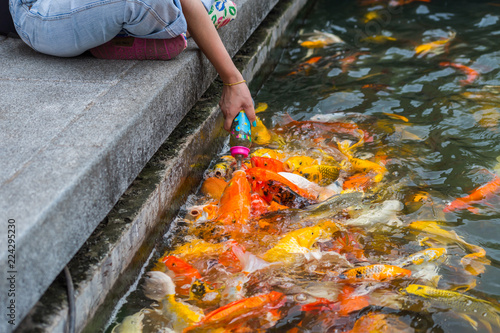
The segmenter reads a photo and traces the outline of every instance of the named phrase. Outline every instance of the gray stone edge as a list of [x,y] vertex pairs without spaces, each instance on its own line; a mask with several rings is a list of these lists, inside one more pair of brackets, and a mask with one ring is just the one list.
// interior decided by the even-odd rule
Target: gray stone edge
[[[77,291],[77,331],[81,331],[90,317],[94,315],[106,296],[105,290],[110,290],[121,274],[133,263],[125,258],[131,257],[141,249],[147,237],[159,229],[164,230],[168,225],[165,221],[165,216],[172,218],[174,213],[178,211],[181,203],[178,202],[175,208],[168,205],[179,192],[184,192],[183,199],[187,196],[188,191],[180,180],[186,177],[186,172],[197,160],[193,147],[198,147],[197,153],[206,152],[211,144],[218,141],[215,145],[220,150],[222,139],[225,133],[221,133],[222,119],[217,105],[218,96],[210,100],[212,105],[206,111],[208,115],[201,125],[180,144],[171,138],[161,147],[178,144],[182,147],[170,161],[167,153],[162,152],[162,147],[157,155],[166,155],[167,161],[159,163],[165,166],[165,170],[158,170],[158,165],[152,166],[151,161],[137,179],[159,180],[158,186],[148,195],[140,193],[148,190],[137,190],[142,186],[133,183],[106,219],[111,225],[116,221],[131,221],[122,225],[123,229],[120,237],[114,240],[107,253],[83,273],[81,268],[75,267],[73,261],[69,265],[75,280],[82,278],[76,285]],[[256,33],[265,35],[264,39],[259,43],[251,56],[239,53],[235,57],[235,61],[239,66],[245,78],[250,81],[265,62],[289,23],[307,2],[307,0],[280,1],[287,7],[271,27],[261,29]],[[51,288],[58,288],[60,304],[56,305],[59,309],[51,314],[46,313],[45,295],[38,303],[17,331],[63,332],[67,318],[67,303],[65,299],[64,283],[60,281],[58,286],[52,286],[47,293],[57,292]],[[135,194],[145,200],[144,204],[134,207],[137,211],[118,212],[123,201],[128,201],[127,196]],[[201,174],[210,161],[210,157],[204,164],[197,176],[197,181],[192,182],[190,192],[201,180]],[[90,238],[96,237],[101,241],[103,230],[98,230]],[[40,318],[40,311],[44,313],[41,326]],[[207,139],[206,134],[213,134]],[[75,257],[81,255],[82,249]],[[116,230],[116,225],[110,229]],[[87,249],[92,253],[93,249]]]

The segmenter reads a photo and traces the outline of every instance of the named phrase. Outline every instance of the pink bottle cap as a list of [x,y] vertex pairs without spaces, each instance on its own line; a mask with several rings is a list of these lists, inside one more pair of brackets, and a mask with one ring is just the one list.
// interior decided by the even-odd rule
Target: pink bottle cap
[[248,157],[248,156],[250,149],[246,147],[242,146],[234,146],[229,148],[232,156],[234,157],[236,155],[243,155],[245,158]]

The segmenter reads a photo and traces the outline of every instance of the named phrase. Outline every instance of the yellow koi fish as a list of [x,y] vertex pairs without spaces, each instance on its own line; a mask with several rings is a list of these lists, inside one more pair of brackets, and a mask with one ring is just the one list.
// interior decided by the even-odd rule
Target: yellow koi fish
[[268,250],[262,257],[265,260],[269,262],[274,262],[281,261],[286,263],[290,263],[296,258],[291,254],[304,254],[309,253],[312,247],[318,239],[330,237],[338,228],[334,222],[326,221],[315,225],[317,226],[308,227],[292,231],[288,233],[282,238],[278,242],[275,246]]
[[458,314],[472,325],[474,329],[478,330],[478,322],[470,317],[471,315],[477,317],[476,319],[484,324],[487,328],[489,332],[493,332],[491,326],[492,323],[496,328],[496,333],[500,328],[500,307],[497,305],[483,300],[456,292],[438,289],[422,285],[412,284],[402,290],[402,294],[409,294],[421,297],[427,300],[432,304],[436,304],[442,308],[443,306],[448,307]]
[[144,292],[147,297],[156,300],[160,302],[160,308],[156,309],[159,313],[160,312],[169,320],[172,327],[175,332],[179,332],[188,327],[198,322],[204,318],[204,314],[202,310],[180,301],[177,301],[175,297],[175,285],[171,278],[167,274],[157,271],[147,272],[144,287]]
[[259,145],[265,145],[270,143],[272,139],[272,135],[271,134],[263,123],[258,116],[256,119],[256,126],[252,128],[251,132],[252,142]]
[[112,333],[138,333],[142,332],[143,328],[144,309],[132,315],[125,317],[121,323],[113,328]]
[[335,181],[339,175],[340,169],[339,167],[324,165],[313,165],[309,166],[302,167],[294,172],[302,176],[308,180],[321,185],[328,185]]
[[293,172],[298,169],[302,167],[310,166],[319,164],[317,160],[305,155],[301,155],[299,156],[294,156],[287,159],[284,163],[283,167],[286,172]]
[[404,259],[402,266],[404,267],[412,264],[416,265],[420,265],[425,262],[433,261],[443,257],[447,252],[446,248],[430,248],[417,252],[411,255]]
[[461,259],[461,263],[466,270],[473,275],[477,275],[485,271],[485,264],[489,265],[491,260],[485,259],[486,251],[482,248],[476,245],[471,244],[464,241],[463,238],[457,235],[455,231],[448,231],[442,228],[434,221],[414,221],[409,226],[410,229],[417,230],[428,234],[429,235],[419,242],[424,245],[428,238],[446,244],[455,243],[460,245],[470,252],[470,254],[466,255]]
[[445,52],[445,49],[454,38],[455,38],[456,34],[455,32],[450,32],[448,38],[428,43],[422,44],[416,47],[415,51],[417,55],[425,56],[426,55],[430,53],[432,53],[436,55],[441,54]]
[[285,156],[280,152],[276,150],[272,149],[265,148],[261,148],[256,150],[250,154],[250,157],[256,156],[261,157],[267,157],[272,158],[278,160],[283,160]]

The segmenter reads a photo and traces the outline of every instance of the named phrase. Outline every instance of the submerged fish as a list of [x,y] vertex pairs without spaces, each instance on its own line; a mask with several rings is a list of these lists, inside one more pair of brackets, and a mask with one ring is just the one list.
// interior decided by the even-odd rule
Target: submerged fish
[[397,39],[393,37],[382,35],[378,35],[374,36],[369,36],[361,39],[360,41],[363,42],[380,43],[384,43],[388,41],[397,41]]
[[472,212],[477,213],[478,209],[472,206],[474,204],[481,203],[496,194],[500,192],[500,177],[495,176],[493,180],[477,188],[470,194],[462,198],[458,198],[453,201],[442,210],[445,212],[450,212],[456,210],[468,209]]
[[315,30],[314,29],[314,33],[302,34],[301,38],[302,37],[308,39],[304,40],[300,39],[299,42],[300,45],[307,48],[323,48],[326,46],[336,43],[344,43],[344,41],[337,36],[333,34],[321,31]]
[[398,218],[396,214],[403,209],[403,205],[400,201],[396,200],[387,200],[374,209],[372,209],[361,215],[355,218],[345,220],[344,224],[351,226],[357,226],[370,227],[378,225],[401,226],[402,222]]
[[243,320],[247,320],[250,318],[255,318],[264,315],[269,312],[277,314],[274,310],[282,306],[285,300],[285,295],[275,291],[266,294],[254,296],[236,301],[232,302],[209,313],[200,321],[198,323],[187,328],[183,332],[199,331],[197,330],[209,331],[229,324],[234,325]]
[[272,142],[272,135],[267,128],[263,123],[259,117],[257,117],[256,120],[256,126],[252,127],[251,131],[251,135],[252,141],[254,144],[261,145],[266,145]]
[[434,261],[438,259],[443,257],[447,252],[446,248],[429,248],[415,253],[402,260],[401,265],[404,267],[412,264],[416,265],[420,265],[426,262]]
[[125,317],[122,322],[113,328],[112,333],[140,333],[144,330],[143,329],[144,309],[132,315]]
[[456,292],[438,289],[422,285],[412,284],[402,290],[402,294],[409,294],[421,297],[429,301],[432,305],[436,305],[441,308],[445,307],[451,309],[472,325],[474,329],[478,329],[478,322],[470,317],[476,317],[477,320],[485,324],[489,332],[493,332],[491,326],[492,323],[496,328],[496,332],[500,327],[500,307],[497,305],[483,300]]
[[419,45],[415,49],[416,54],[419,55],[424,56],[430,53],[437,55],[441,54],[445,52],[445,49],[454,38],[455,38],[456,34],[455,32],[450,32],[448,38],[443,39],[436,41]]
[[461,64],[450,62],[440,62],[439,65],[441,66],[448,67],[450,66],[460,70],[464,72],[467,76],[468,77],[464,80],[460,80],[461,85],[467,85],[472,83],[479,77],[479,73],[471,68],[467,66]]
[[372,265],[354,268],[343,272],[337,276],[341,279],[347,280],[351,282],[367,281],[384,281],[411,276],[411,271],[394,265],[376,264]]
[[[180,301],[177,301],[175,297],[175,285],[171,278],[164,273],[157,271],[151,271],[146,274],[146,278],[144,286],[144,291],[147,296],[160,302],[160,307],[157,311],[161,312],[165,318],[169,320],[170,324],[175,332],[179,332],[188,327],[200,321],[204,316],[203,311],[195,307]],[[162,292],[165,294],[161,297]]]
[[334,195],[323,202],[305,207],[304,209],[298,212],[298,214],[302,219],[311,218],[318,219],[329,218],[334,216],[346,209],[350,207],[357,207],[362,206],[365,196],[363,192],[348,192],[350,193],[345,193]]
[[318,161],[315,159],[308,156],[304,156],[300,155],[302,156],[294,156],[289,158],[285,161],[283,165],[284,171],[289,172],[293,172],[298,169],[304,167],[308,166],[317,165]]
[[446,244],[454,243],[459,245],[471,254],[466,255],[461,259],[461,263],[466,270],[473,275],[477,275],[485,271],[484,264],[490,264],[489,260],[485,258],[486,254],[485,250],[479,246],[468,243],[463,240],[463,238],[457,235],[455,231],[448,231],[442,228],[434,221],[414,221],[409,226],[410,229],[417,230],[425,233],[429,235],[419,242],[423,245],[429,238],[440,242]]
[[324,222],[312,227],[308,227],[292,231],[288,233],[282,238],[278,242],[275,246],[268,250],[262,257],[265,260],[269,262],[274,262],[279,261],[287,263],[291,262],[295,260],[294,254],[308,254],[318,239],[329,238],[338,228],[334,222]]
[[320,185],[325,186],[330,184],[336,180],[339,176],[340,168],[335,166],[321,165],[313,165],[301,167],[294,172],[299,174],[308,180],[316,183]]

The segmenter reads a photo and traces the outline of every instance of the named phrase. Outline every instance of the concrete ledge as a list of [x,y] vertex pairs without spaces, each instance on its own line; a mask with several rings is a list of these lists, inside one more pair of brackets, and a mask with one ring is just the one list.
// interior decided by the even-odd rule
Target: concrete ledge
[[[60,206],[53,207],[53,217],[65,218],[77,224],[83,219],[74,215],[85,214],[85,223],[96,218],[95,209],[113,204],[113,195],[104,196],[111,190],[101,187],[130,183],[135,171],[151,152],[151,140],[157,140],[158,131],[170,137],[118,202],[113,210],[97,228],[69,265],[77,291],[77,331],[82,331],[90,318],[95,314],[94,318],[84,331],[93,332],[101,330],[117,300],[130,285],[152,250],[152,239],[164,232],[186,197],[199,183],[203,172],[215,153],[219,151],[226,134],[222,129],[222,118],[217,106],[221,86],[214,85],[174,131],[169,122],[181,121],[175,115],[169,114],[170,106],[165,107],[163,101],[176,103],[176,109],[184,110],[190,102],[185,100],[200,94],[208,74],[198,75],[202,61],[197,49],[190,47],[186,62],[198,63],[198,66],[188,64],[173,66],[180,68],[166,70],[164,63],[153,62],[128,64],[128,62],[109,61],[123,67],[120,78],[112,76],[104,82],[98,82],[96,86],[109,85],[100,96],[109,96],[91,104],[86,110],[89,114],[79,114],[78,119],[70,124],[72,130],[78,130],[76,134],[87,138],[97,151],[91,150],[87,156],[98,153],[104,141],[110,149],[120,150],[107,154],[98,154],[105,163],[101,162],[89,167],[92,172],[89,179],[77,181],[82,185],[102,189],[92,191],[82,202],[82,197],[64,200],[64,205],[71,203],[76,212],[72,215]],[[239,54],[234,58],[247,80],[251,80],[262,65],[289,22],[307,1],[303,0],[281,1],[272,19],[265,22],[266,28],[259,29],[253,51],[245,47],[245,54]],[[67,305],[64,279],[58,277],[17,331],[63,332],[66,324]],[[127,116],[134,120],[115,142],[107,143],[105,130],[114,125],[119,128],[119,120]],[[62,243],[35,244],[43,250],[55,245],[63,250],[69,245],[59,238],[71,237],[66,230],[56,230],[53,236]],[[239,17],[240,23],[245,8],[255,16],[255,3],[239,1]],[[80,123],[82,118],[91,123],[96,130],[89,136],[82,125],[73,127],[74,123]],[[31,247],[32,254],[38,252],[36,268],[42,271],[47,263],[40,262],[43,253]],[[132,100],[132,109],[136,104],[144,110],[133,116],[134,110],[116,112],[121,108],[129,108]],[[102,112],[118,118],[102,126]],[[233,32],[228,38],[221,29],[222,40],[238,39]],[[150,87],[141,87],[139,83],[147,80],[156,82]],[[84,56],[75,60],[90,63],[97,61]],[[79,142],[74,137],[68,149],[73,151]],[[183,91],[182,87],[192,87],[201,91],[189,92]],[[116,193],[123,192],[122,186],[118,185],[110,191]],[[121,155],[130,151],[134,152],[128,160]],[[51,224],[50,229],[54,226],[66,229],[70,226]],[[183,81],[177,80],[176,75],[184,75]],[[87,212],[81,211],[87,200]],[[81,144],[83,148],[88,148],[86,142]],[[248,26],[254,24],[254,16]],[[195,80],[201,80],[199,85],[195,84]],[[128,174],[119,176],[119,171]],[[79,231],[79,238],[85,233]],[[154,124],[161,121],[164,125]],[[89,224],[89,233],[93,230]],[[107,293],[113,286],[113,292]],[[138,77],[144,80],[133,80]]]
[[[85,55],[70,59],[63,59],[42,55],[31,50],[18,39],[7,38],[0,40],[0,55],[2,62],[0,69],[0,90],[2,94],[0,117],[0,211],[2,221],[15,220],[16,238],[15,289],[16,325],[20,322],[115,204],[144,166],[215,78],[215,71],[190,40],[188,49],[173,61],[103,61]],[[230,53],[234,54],[278,1],[236,0],[239,11],[238,20],[220,30],[220,34]],[[0,239],[0,261],[7,262],[7,238]],[[0,271],[0,290],[8,290],[7,271]],[[0,332],[11,332],[15,327],[1,319]],[[0,305],[8,304],[10,300],[5,293],[0,293]],[[2,318],[6,318],[7,307],[2,306]]]

